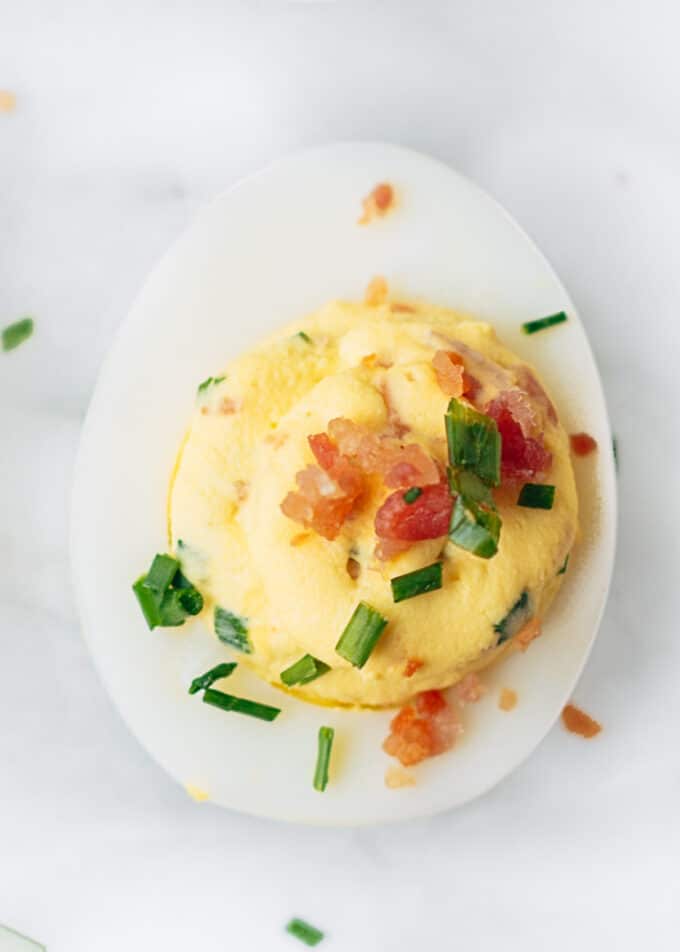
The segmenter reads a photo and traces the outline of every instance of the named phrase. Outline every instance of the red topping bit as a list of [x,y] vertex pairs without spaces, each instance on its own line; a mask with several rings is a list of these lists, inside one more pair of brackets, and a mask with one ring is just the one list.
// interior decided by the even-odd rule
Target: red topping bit
[[462,729],[458,711],[448,703],[440,691],[432,690],[418,695],[414,702],[405,705],[392,721],[390,727],[390,733],[383,745],[384,751],[389,755],[397,758],[403,766],[410,766],[418,763],[427,758],[440,754],[453,747]]
[[586,739],[590,739],[599,733],[603,729],[600,724],[579,708],[572,704],[568,704],[562,711],[562,720],[568,731],[578,734]]
[[522,627],[512,640],[512,643],[516,649],[525,652],[533,641],[540,636],[542,632],[540,619],[536,618],[532,618]]
[[574,454],[581,457],[588,455],[596,450],[598,445],[596,440],[587,433],[581,432],[570,436],[571,449]]
[[480,700],[486,691],[486,689],[479,677],[475,672],[470,672],[454,687],[453,692],[456,699],[460,704],[471,703],[475,703]]
[[542,407],[551,423],[556,424],[558,420],[557,414],[555,408],[547,394],[530,369],[525,366],[521,366],[517,373],[517,378],[518,386],[537,402]]
[[444,393],[455,398],[465,395],[472,395],[477,391],[479,384],[477,380],[469,375],[465,370],[463,358],[457,352],[440,350],[436,352],[432,362],[436,375],[438,384]]
[[409,678],[413,676],[424,665],[424,661],[418,658],[408,658],[403,673],[404,677]]
[[414,485],[426,485],[438,482],[440,478],[439,470],[429,455],[417,444],[403,444],[393,437],[377,435],[368,429],[344,418],[338,418],[331,421],[328,428],[330,436],[337,446],[340,453],[347,457],[365,473],[376,473],[381,475],[386,485],[391,488],[408,487]]
[[308,442],[315,457],[321,468],[327,471],[338,461],[339,452],[337,447],[326,433],[320,433],[308,437]]
[[363,209],[363,213],[359,220],[359,224],[366,224],[373,220],[375,217],[385,215],[390,209],[394,202],[394,189],[389,183],[380,183],[362,201]]
[[[533,427],[528,413],[522,414],[515,396],[509,397],[514,391],[506,391],[490,402],[483,412],[496,420],[502,440],[501,463],[501,473],[504,478],[510,480],[532,481],[549,471],[552,464],[552,455],[539,440],[525,434],[523,427]],[[520,415],[520,421],[514,414]]]
[[447,536],[452,511],[453,501],[447,485],[443,481],[439,483],[422,487],[422,493],[413,503],[407,503],[404,498],[404,493],[400,491],[390,494],[376,514],[375,523],[376,533],[381,541],[381,548],[378,557],[384,558],[382,544],[384,539],[409,544],[419,541]]

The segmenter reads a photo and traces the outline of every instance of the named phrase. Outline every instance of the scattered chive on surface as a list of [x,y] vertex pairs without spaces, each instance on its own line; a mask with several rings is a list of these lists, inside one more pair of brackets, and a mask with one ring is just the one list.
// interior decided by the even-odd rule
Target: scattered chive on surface
[[311,344],[312,340],[310,336],[304,331],[298,331],[293,337],[299,339],[306,343]]
[[564,562],[560,569],[558,570],[557,575],[564,575],[567,570],[570,557],[570,554],[567,554]]
[[340,637],[335,649],[338,654],[356,667],[362,668],[370,656],[388,622],[381,614],[362,600],[357,607]]
[[176,627],[182,625],[188,617],[199,614],[203,607],[203,596],[181,572],[179,561],[166,554],[157,554],[154,559],[148,572],[136,580],[132,587],[148,625],[151,630],[157,627]]
[[499,635],[497,644],[500,645],[519,632],[529,619],[531,618],[533,609],[531,603],[528,591],[524,590],[520,596],[503,619],[494,625],[494,631]]
[[445,417],[449,462],[454,469],[472,470],[485,484],[497,486],[500,482],[501,437],[495,420],[477,411],[454,398],[450,401]]
[[430,565],[394,578],[390,580],[393,598],[395,603],[423,594],[437,590],[442,588],[442,562],[436,562]]
[[188,692],[191,696],[201,690],[204,690],[212,686],[215,681],[225,678],[231,675],[237,666],[237,662],[221,663],[211,669],[202,675],[193,680]]
[[566,313],[562,311],[552,315],[526,322],[522,324],[522,331],[526,334],[530,335],[550,327],[566,322],[568,318]]
[[490,489],[474,472],[466,470],[455,471],[449,468],[448,477],[450,490],[455,499],[449,530],[449,539],[456,545],[481,558],[491,558],[497,553],[502,523],[496,510],[495,503]]
[[225,711],[230,711],[242,714],[266,721],[271,722],[281,713],[281,709],[247,699],[234,696],[211,688],[206,688],[203,695],[203,702],[219,708]]
[[34,328],[34,322],[32,318],[27,317],[5,327],[2,331],[2,347],[3,351],[10,351],[16,348],[26,341],[33,334]]
[[309,654],[306,654],[292,665],[283,671],[280,676],[281,680],[286,686],[291,687],[295,685],[304,685],[314,680],[330,670],[330,666]]
[[223,382],[227,378],[223,374],[222,376],[214,377],[210,376],[200,383],[197,389],[197,394],[200,395],[207,391],[210,387],[215,386]]
[[522,488],[517,501],[517,505],[522,507],[548,510],[552,509],[555,495],[555,485],[525,483]]
[[244,653],[252,653],[252,647],[248,635],[248,619],[231,612],[217,605],[214,612],[214,631],[222,642],[231,646]]
[[419,487],[412,487],[403,494],[403,499],[407,504],[411,504],[415,502],[422,494],[423,490]]
[[313,947],[319,944],[324,939],[324,933],[304,920],[297,918],[293,918],[286,926],[286,931],[291,935],[299,940],[308,946]]
[[314,789],[320,792],[324,792],[328,783],[329,766],[334,736],[334,729],[326,726],[319,727],[317,757],[313,781]]

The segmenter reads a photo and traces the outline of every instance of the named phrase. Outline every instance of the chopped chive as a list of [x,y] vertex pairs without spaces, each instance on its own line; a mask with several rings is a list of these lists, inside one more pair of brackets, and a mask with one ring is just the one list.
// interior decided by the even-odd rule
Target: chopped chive
[[501,520],[497,512],[484,509],[472,501],[466,502],[463,496],[459,495],[456,499],[453,510],[449,530],[449,538],[454,544],[479,557],[487,559],[492,557],[497,553],[501,527]]
[[328,783],[328,776],[330,759],[334,736],[334,728],[323,726],[319,728],[318,739],[318,750],[313,782],[314,789],[320,792],[324,792]]
[[188,693],[192,695],[201,690],[209,688],[216,681],[230,676],[237,666],[237,662],[222,663],[212,668],[202,675],[192,680]]
[[450,465],[456,469],[472,470],[486,484],[497,486],[500,480],[501,437],[495,420],[453,398],[449,404],[445,419]]
[[286,686],[303,685],[308,683],[314,680],[330,670],[330,666],[309,654],[306,654],[280,674],[281,680]]
[[382,615],[365,602],[361,601],[357,607],[340,637],[335,649],[337,653],[356,667],[363,668],[388,622]]
[[502,620],[494,625],[494,631],[499,635],[497,644],[500,645],[519,632],[524,625],[531,617],[533,611],[528,591],[525,590]]
[[555,495],[555,485],[525,483],[522,488],[516,504],[523,507],[548,510],[552,509]]
[[171,556],[158,554],[154,559],[148,573],[140,577],[132,586],[150,630],[156,627],[176,627],[182,625],[188,616],[199,614],[203,607],[203,596],[181,572],[180,563]]
[[200,395],[204,393],[211,387],[217,385],[221,383],[226,379],[226,375],[216,377],[210,376],[200,383],[197,389],[197,394]]
[[618,472],[619,467],[618,445],[617,438],[614,434],[612,437],[612,449],[616,471]]
[[231,711],[271,722],[281,713],[281,709],[221,692],[208,687],[203,693],[203,702],[214,706],[226,711]]
[[248,619],[237,615],[219,606],[214,610],[214,626],[215,632],[221,641],[245,653],[252,653],[252,647],[248,635]]
[[497,509],[491,490],[474,472],[467,470],[456,471],[448,467],[448,480],[451,493],[456,496],[461,495],[467,500],[492,510]]
[[567,314],[562,311],[557,313],[538,319],[523,323],[522,328],[523,332],[529,335],[550,327],[567,321]]
[[417,500],[422,494],[423,490],[419,487],[412,487],[403,494],[403,499],[407,504],[411,504]]
[[557,575],[564,575],[567,570],[570,557],[570,554],[567,554],[563,564],[559,570],[558,569]]
[[294,917],[286,926],[286,931],[291,935],[298,939],[305,944],[311,947],[318,945],[324,939],[324,933],[319,930],[305,921]]
[[32,318],[27,317],[5,327],[2,331],[2,347],[3,351],[9,351],[15,349],[28,339],[32,334],[34,330],[34,322]]
[[294,336],[294,338],[298,338],[307,343],[311,344],[312,340],[310,336],[304,331],[298,331]]
[[160,601],[155,593],[145,586],[146,575],[142,575],[137,580],[132,587],[149,628],[152,630],[161,625],[162,619],[160,611]]
[[180,567],[180,563],[171,556],[157,554],[155,557],[147,574],[145,583],[146,587],[156,594],[162,596],[172,583]]
[[428,566],[394,578],[390,580],[393,598],[395,603],[442,588],[442,562],[436,562]]

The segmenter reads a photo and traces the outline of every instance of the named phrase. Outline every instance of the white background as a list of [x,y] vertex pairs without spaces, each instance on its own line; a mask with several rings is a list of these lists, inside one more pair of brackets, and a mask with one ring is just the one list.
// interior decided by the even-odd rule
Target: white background
[[[680,761],[678,750],[680,643],[675,607],[679,564],[678,437],[680,286],[680,16],[675,3],[524,0],[395,4],[384,3],[32,2],[0,3],[0,87],[17,93],[17,112],[0,116],[0,326],[31,312],[38,328],[31,342],[0,360],[0,920],[34,936],[55,952],[302,949],[281,932],[288,917],[300,914],[328,931],[323,949],[386,952],[425,948],[535,950],[677,948]],[[201,204],[245,173],[298,146],[350,138],[387,139],[422,149],[457,166],[506,205],[550,257],[579,307],[598,358],[620,447],[621,530],[618,561],[607,615],[575,699],[604,723],[604,734],[588,744],[556,727],[527,764],[490,794],[464,809],[432,820],[357,832],[288,827],[193,803],[141,751],[106,698],[82,643],[71,597],[67,548],[68,490],[79,430],[101,359],[146,272]]]

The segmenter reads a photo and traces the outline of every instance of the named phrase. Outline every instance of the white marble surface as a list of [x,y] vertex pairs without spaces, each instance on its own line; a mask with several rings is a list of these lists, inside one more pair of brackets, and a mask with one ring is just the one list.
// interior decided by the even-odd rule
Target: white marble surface
[[[0,591],[0,920],[44,941],[52,952],[102,952],[238,948],[265,952],[297,948],[281,931],[290,915],[302,915],[329,931],[325,950],[400,952],[435,943],[441,948],[539,950],[670,948],[677,947],[680,762],[678,746],[680,643],[675,612],[679,551],[677,377],[680,221],[680,62],[676,52],[680,15],[675,3],[503,0],[443,4],[208,2],[27,2],[3,6],[0,34],[0,87],[17,92],[17,112],[0,116],[0,326],[27,312],[36,316],[37,334],[20,350],[0,356],[0,542],[4,556]],[[194,803],[142,753],[103,693],[81,640],[70,591],[67,540],[69,480],[81,422],[100,362],[131,299],[149,267],[202,203],[252,168],[301,145],[355,137],[390,139],[434,153],[476,179],[510,209],[550,256],[582,312],[601,367],[620,448],[621,532],[616,574],[604,625],[575,698],[606,725],[600,738],[587,744],[556,727],[531,760],[491,794],[458,812],[400,827],[339,832],[281,826]]]

